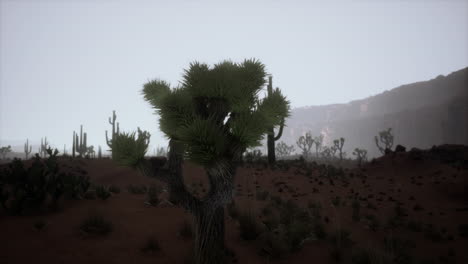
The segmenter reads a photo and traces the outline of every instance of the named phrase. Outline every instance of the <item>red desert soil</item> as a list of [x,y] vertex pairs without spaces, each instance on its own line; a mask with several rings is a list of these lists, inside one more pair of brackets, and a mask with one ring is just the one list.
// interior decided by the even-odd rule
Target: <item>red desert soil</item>
[[[330,234],[339,228],[348,230],[355,246],[383,248],[384,237],[396,236],[413,241],[416,248],[410,249],[415,264],[422,260],[433,260],[437,263],[468,263],[468,239],[459,235],[459,225],[468,223],[468,169],[455,167],[437,160],[429,159],[415,160],[407,152],[387,155],[367,164],[362,168],[345,169],[346,181],[337,180],[331,181],[327,178],[319,175],[318,166],[308,165],[311,172],[307,177],[307,170],[292,165],[288,171],[266,169],[260,164],[252,168],[242,167],[237,170],[235,200],[240,211],[252,210],[260,215],[260,211],[269,202],[256,200],[256,191],[268,191],[270,196],[279,196],[284,199],[291,199],[304,208],[310,201],[319,203],[323,207],[322,214],[326,232]],[[0,210],[0,264],[31,263],[184,263],[189,255],[192,241],[178,235],[184,219],[191,219],[181,208],[164,205],[154,207],[145,205],[146,195],[129,193],[126,188],[130,184],[159,184],[156,180],[150,179],[131,169],[118,166],[109,159],[76,160],[72,161],[65,159],[60,163],[81,167],[87,171],[93,183],[119,186],[123,192],[114,194],[107,200],[85,200],[63,201],[59,212],[28,216],[9,216]],[[281,260],[272,260],[258,254],[260,241],[245,241],[240,238],[238,221],[229,217],[226,212],[226,244],[235,254],[238,263],[336,263],[330,256],[332,246],[328,240],[315,240],[306,242],[301,250]],[[436,230],[441,230],[442,240],[430,239],[425,232],[415,232],[404,226],[390,231],[383,228],[393,214],[398,203],[407,215],[402,217],[406,221],[420,221],[425,226],[431,223]],[[105,236],[86,236],[80,232],[78,226],[91,212],[97,212],[113,222],[113,231]],[[187,162],[184,166],[184,176],[188,187],[203,184],[197,192],[209,189],[202,169]],[[150,236],[156,237],[162,250],[152,254],[143,253],[141,249]],[[359,197],[361,221],[352,221],[352,196]],[[373,215],[380,221],[380,225],[374,232],[370,227],[365,215]],[[43,230],[36,230],[33,224],[42,219],[47,223]],[[337,196],[347,204],[336,206],[331,200]],[[350,258],[346,258],[341,263],[351,263]]]

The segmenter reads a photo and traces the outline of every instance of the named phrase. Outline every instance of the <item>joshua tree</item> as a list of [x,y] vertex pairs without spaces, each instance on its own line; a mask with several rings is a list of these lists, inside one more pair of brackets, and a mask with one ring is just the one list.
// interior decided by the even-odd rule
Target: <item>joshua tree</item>
[[321,154],[323,158],[328,159],[332,158],[334,155],[334,151],[336,152],[333,147],[330,148],[326,146],[325,147],[324,146]]
[[107,130],[105,132],[106,141],[108,146],[112,149],[112,144],[113,140],[118,133],[119,135],[119,125],[118,121],[116,124],[116,117],[115,110],[113,110],[112,120],[110,116],[108,120],[108,121],[111,126],[112,124],[112,137],[109,141]]
[[[267,142],[268,160],[269,164],[273,164],[276,162],[275,149],[275,141],[279,140],[282,136],[283,130],[285,123],[285,118],[290,115],[289,114],[289,110],[290,106],[288,101],[286,101],[288,109],[288,113],[287,114],[282,120],[279,126],[279,130],[277,136],[274,135],[274,128],[273,126],[268,129],[267,138]],[[272,95],[274,91],[272,87],[272,78],[271,74],[268,78],[269,82],[267,88],[267,96],[271,96]],[[275,92],[279,92],[279,88],[276,88]]]
[[1,147],[0,150],[0,155],[2,155],[2,159],[5,159],[7,153],[11,152],[12,150],[11,151],[11,146],[9,145],[6,147]]
[[320,136],[316,137],[314,137],[315,148],[316,150],[316,156],[318,159],[319,155],[320,150],[321,152],[323,141],[323,135],[321,134]]
[[359,166],[361,166],[363,161],[367,161],[367,150],[363,149],[355,148],[354,152],[353,150],[353,155],[357,156],[357,158]]
[[334,144],[333,149],[334,147],[333,156],[338,149],[339,152],[339,156],[341,161],[343,158],[343,151],[342,151],[345,140],[342,136],[340,139],[337,139],[333,141]]
[[27,139],[26,143],[24,145],[24,150],[26,159],[28,159],[29,155],[32,151],[32,146],[29,146],[29,140]]
[[[392,149],[394,137],[391,132],[391,128],[387,128],[389,129],[379,132],[379,137],[375,136],[375,142],[379,150],[382,154],[385,154],[386,150],[387,151]],[[379,138],[380,140],[380,141],[383,145],[382,147],[379,143]]]
[[[264,65],[255,60],[246,60],[240,64],[225,61],[211,68],[205,64],[192,63],[183,76],[183,81],[179,87],[172,90],[167,82],[160,80],[151,81],[145,84],[143,90],[144,97],[157,111],[161,131],[169,138],[169,157],[167,163],[164,158],[153,157],[145,159],[148,143],[148,135],[138,130],[138,135],[125,133],[117,134],[112,143],[113,158],[119,163],[138,168],[146,175],[167,181],[172,202],[182,207],[194,216],[194,259],[197,264],[222,263],[225,256],[224,206],[232,201],[232,193],[234,186],[234,176],[243,150],[259,143],[270,127],[279,125],[288,113],[288,105],[284,96],[277,90],[267,97],[260,100],[257,94],[265,83],[265,75]],[[203,166],[210,183],[210,190],[204,198],[198,198],[190,193],[183,184],[182,165],[183,157]]]
[[298,147],[302,150],[302,154],[306,159],[310,153],[310,148],[311,150],[313,143],[314,145],[314,141],[310,133],[308,132],[303,136],[299,137],[298,141],[296,143]]
[[294,146],[292,145],[288,146],[287,144],[282,141],[278,143],[277,143],[276,147],[276,151],[278,154],[278,156],[282,157],[289,156],[293,151],[294,153]]

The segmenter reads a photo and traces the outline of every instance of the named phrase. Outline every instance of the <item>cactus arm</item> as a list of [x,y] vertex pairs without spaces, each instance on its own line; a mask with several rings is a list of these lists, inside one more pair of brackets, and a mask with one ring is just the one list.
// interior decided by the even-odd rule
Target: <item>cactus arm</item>
[[276,141],[280,139],[282,135],[284,126],[284,118],[280,125],[279,129],[278,134],[275,138],[274,136],[274,141]]

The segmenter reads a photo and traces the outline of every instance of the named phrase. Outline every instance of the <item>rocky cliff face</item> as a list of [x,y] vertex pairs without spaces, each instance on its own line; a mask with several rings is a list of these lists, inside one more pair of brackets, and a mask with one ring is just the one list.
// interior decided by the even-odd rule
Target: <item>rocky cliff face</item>
[[427,148],[438,144],[463,144],[468,145],[468,67],[445,76],[439,76],[431,80],[401,86],[377,95],[343,104],[304,107],[293,109],[291,117],[286,121],[286,127],[281,140],[294,145],[298,137],[308,131],[312,131],[313,137],[324,133],[326,146],[332,144],[332,140],[341,137],[346,137],[345,149],[349,156],[355,147],[366,148],[371,156],[379,155],[373,137],[386,128],[391,127],[395,138],[395,144],[401,144],[407,147]]

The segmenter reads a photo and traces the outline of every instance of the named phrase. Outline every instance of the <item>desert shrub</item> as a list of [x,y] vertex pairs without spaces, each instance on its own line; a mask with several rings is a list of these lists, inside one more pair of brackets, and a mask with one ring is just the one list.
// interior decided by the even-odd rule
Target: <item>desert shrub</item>
[[120,187],[119,187],[115,185],[110,185],[109,190],[109,192],[116,194],[119,194],[121,191]]
[[150,205],[155,206],[159,204],[159,195],[161,194],[162,190],[162,188],[157,185],[153,184],[148,188],[147,195],[147,201]]
[[96,196],[101,199],[103,200],[107,200],[111,195],[111,193],[107,187],[102,185],[98,185],[100,186],[96,186],[95,190],[96,192]]
[[255,240],[260,234],[262,230],[254,214],[253,215],[250,211],[245,213],[240,213],[238,218],[240,230],[240,235],[242,239],[247,240]]
[[109,233],[113,230],[113,226],[111,222],[107,220],[102,216],[98,214],[93,214],[84,219],[80,226],[80,230],[88,234],[99,235],[105,235]]
[[161,249],[159,242],[155,236],[154,235],[149,237],[141,248],[141,251],[144,253],[152,253],[160,251]]
[[276,234],[273,232],[267,231],[269,232],[264,232],[259,238],[260,242],[261,240],[260,247],[260,252],[259,250],[260,255],[265,255],[271,258],[276,259],[282,258],[288,254],[289,253],[289,249],[283,238],[278,234]]
[[[66,194],[71,185],[76,191],[76,195],[70,198],[79,198],[89,186],[89,178],[69,173],[61,172],[56,156],[58,151],[53,152],[50,148],[47,151],[49,155],[48,159],[43,159],[37,155],[33,158],[33,162],[31,166],[26,168],[22,160],[16,158],[5,168],[3,168],[0,174],[0,204],[7,213],[12,214],[21,214],[27,211],[36,210],[40,208],[49,200],[51,201],[51,208],[56,209],[58,200],[65,194]],[[75,180],[70,185],[68,179],[71,178]]]
[[141,186],[131,184],[127,186],[127,191],[132,194],[145,194],[147,192],[147,188],[146,185],[139,185]]

